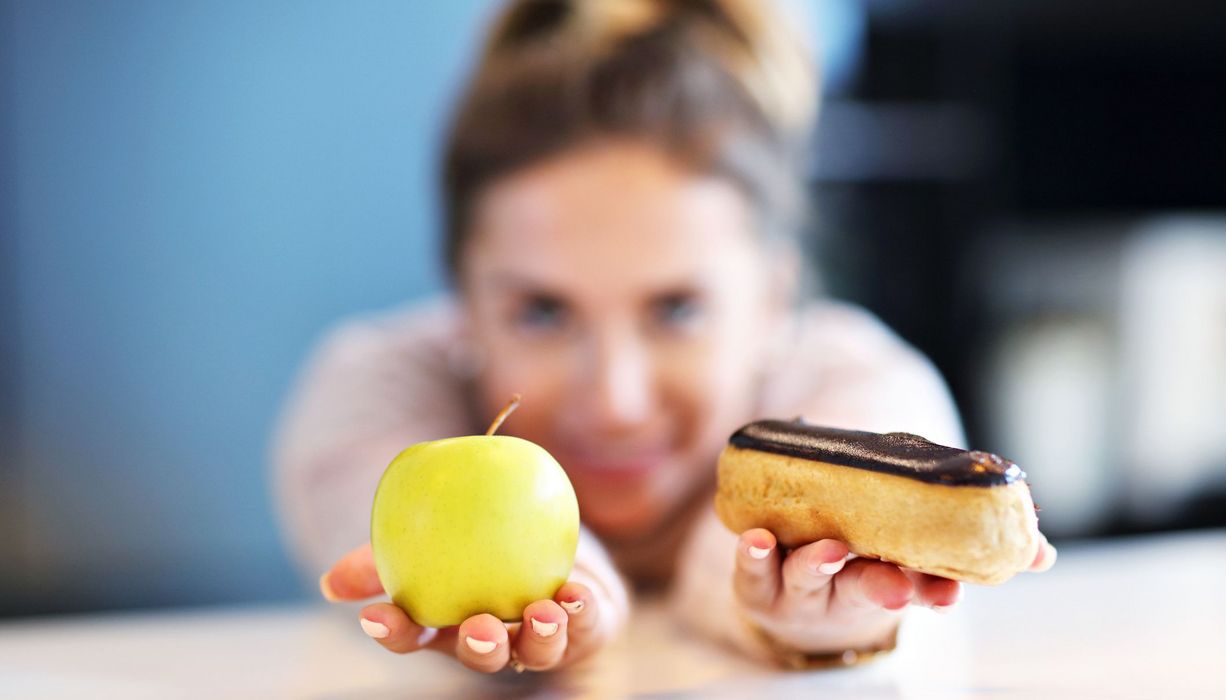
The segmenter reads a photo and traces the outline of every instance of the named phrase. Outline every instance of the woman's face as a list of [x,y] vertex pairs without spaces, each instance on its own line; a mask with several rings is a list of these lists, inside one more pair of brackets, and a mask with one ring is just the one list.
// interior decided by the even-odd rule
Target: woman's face
[[539,443],[559,460],[575,487],[584,521],[606,538],[631,538],[649,533],[714,478],[715,459],[730,433],[752,417],[756,383],[786,296],[754,225],[747,201],[731,183],[683,170],[658,149],[636,143],[608,142],[571,151],[497,181],[484,192],[477,205],[472,234],[463,255],[460,281],[473,340],[484,359],[479,384],[480,407],[491,418],[513,393],[523,393],[523,403],[502,431]]

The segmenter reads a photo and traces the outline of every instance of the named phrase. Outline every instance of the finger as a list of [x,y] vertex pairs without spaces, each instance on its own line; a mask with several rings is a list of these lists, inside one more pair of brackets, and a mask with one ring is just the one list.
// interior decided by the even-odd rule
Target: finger
[[792,551],[785,560],[782,567],[783,589],[790,596],[808,597],[825,589],[830,583],[834,575],[843,570],[849,550],[843,542],[831,539],[824,539],[800,547]]
[[509,660],[509,639],[506,625],[492,614],[482,613],[468,618],[459,626],[454,648],[457,659],[471,669],[486,673],[494,673],[505,667]]
[[590,589],[583,584],[575,582],[567,582],[555,593],[554,600],[565,610],[567,617],[567,641],[562,660],[568,662],[582,658],[598,648],[605,635],[601,625],[602,612],[599,601]]
[[567,582],[556,592],[554,599],[566,612],[568,619],[568,635],[572,643],[579,637],[589,633],[597,627],[599,616],[598,603],[591,590],[583,584],[575,582]]
[[1040,545],[1034,561],[1028,569],[1033,572],[1043,572],[1049,570],[1055,564],[1057,557],[1057,551],[1048,541],[1044,535],[1040,532]]
[[[399,607],[390,603],[376,603],[364,607],[360,613],[360,623],[364,632],[388,650],[397,653],[408,653],[435,646],[440,642],[440,630],[433,628],[427,628],[417,624]],[[454,628],[442,634],[454,635]]]
[[529,670],[546,670],[554,667],[561,661],[567,646],[567,613],[553,600],[540,600],[529,604],[525,609],[523,615],[523,623],[513,642],[515,658]]
[[382,594],[384,590],[379,580],[375,566],[371,547],[368,543],[349,552],[334,564],[331,569],[322,575],[319,582],[320,590],[324,598],[332,602],[359,600]]
[[905,574],[895,565],[880,561],[858,558],[848,562],[843,572],[834,578],[832,604],[863,608],[868,607],[898,610],[909,604],[914,596],[914,586]]
[[908,570],[904,570],[905,575],[910,579],[915,591],[913,603],[931,608],[943,613],[960,600],[962,593],[962,585],[957,581],[942,577]]
[[780,586],[779,555],[776,537],[769,531],[761,527],[745,531],[738,539],[733,584],[734,591],[742,605],[753,610],[764,610],[770,606],[776,598]]

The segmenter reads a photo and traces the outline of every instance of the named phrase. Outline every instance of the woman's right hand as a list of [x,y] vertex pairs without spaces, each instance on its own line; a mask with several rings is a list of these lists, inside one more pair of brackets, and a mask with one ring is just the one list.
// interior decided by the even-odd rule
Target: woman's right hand
[[[360,622],[363,630],[385,648],[396,653],[409,653],[421,650],[433,650],[453,656],[466,666],[478,672],[495,673],[515,660],[526,669],[541,671],[560,668],[589,655],[613,637],[610,621],[602,620],[601,604],[588,586],[569,580],[558,589],[553,598],[532,602],[523,611],[522,622],[505,623],[489,613],[473,615],[457,626],[430,628],[416,624],[404,610],[389,602],[372,603],[360,611]],[[322,596],[333,602],[362,600],[385,593],[377,574],[370,545],[366,544],[346,554],[319,579]]]

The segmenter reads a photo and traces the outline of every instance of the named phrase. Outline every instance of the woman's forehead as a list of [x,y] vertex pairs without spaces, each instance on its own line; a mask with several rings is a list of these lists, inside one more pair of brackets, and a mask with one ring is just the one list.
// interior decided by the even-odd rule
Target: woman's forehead
[[533,280],[562,280],[576,276],[590,280],[642,278],[646,282],[703,275],[730,262],[727,258],[745,258],[747,248],[758,244],[745,199],[736,187],[721,179],[697,175],[679,168],[658,153],[635,148],[620,153],[608,150],[577,153],[509,177],[490,188],[481,204],[467,255],[469,265],[481,267],[487,275],[496,269]]
[[634,217],[547,222],[538,226],[517,226],[508,221],[472,237],[465,269],[504,289],[588,290],[616,295],[687,286],[715,284],[720,277],[739,276],[737,270],[755,262],[755,237],[732,211],[726,216],[713,216],[714,206],[693,217],[678,216],[659,221],[635,221]]

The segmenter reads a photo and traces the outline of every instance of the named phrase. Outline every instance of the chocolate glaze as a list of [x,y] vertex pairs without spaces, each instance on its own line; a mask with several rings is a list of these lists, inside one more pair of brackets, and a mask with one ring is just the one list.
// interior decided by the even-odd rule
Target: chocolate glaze
[[735,447],[762,451],[911,478],[926,482],[956,486],[986,487],[1004,485],[1025,479],[1026,475],[1017,465],[994,454],[978,451],[969,451],[938,445],[916,435],[897,432],[882,434],[809,425],[798,419],[794,421],[764,420],[748,424],[732,435],[729,441]]

